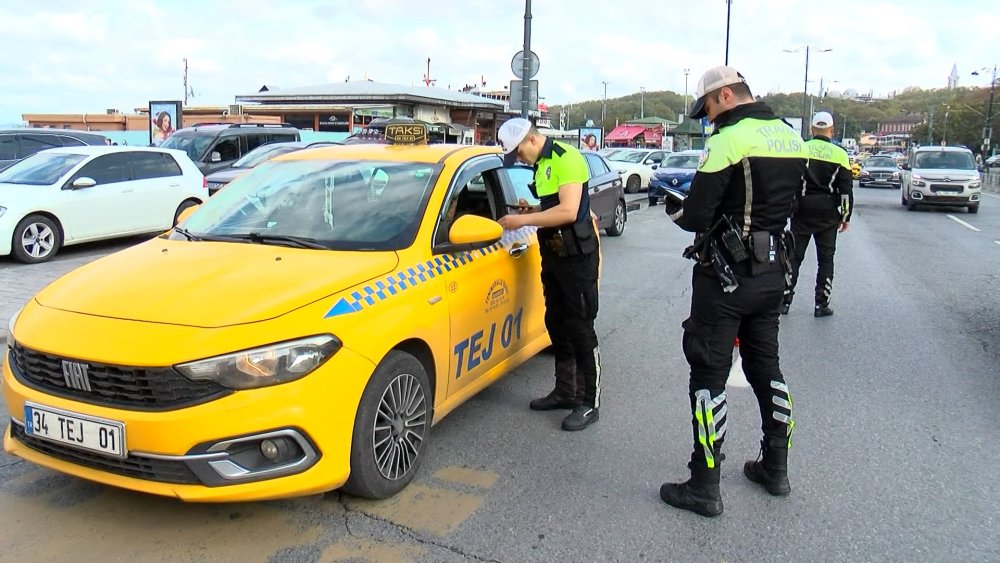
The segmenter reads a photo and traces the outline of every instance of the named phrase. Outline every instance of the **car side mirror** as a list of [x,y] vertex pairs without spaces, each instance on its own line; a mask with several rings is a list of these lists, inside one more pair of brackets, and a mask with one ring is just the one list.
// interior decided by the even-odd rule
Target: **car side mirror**
[[903,170],[910,170],[911,168],[909,164],[903,163],[905,164],[900,165],[900,168]]
[[89,177],[80,177],[73,181],[71,185],[73,189],[84,189],[93,187],[97,185],[96,181]]
[[654,170],[658,169],[659,165],[655,163],[653,164],[652,164],[651,168]]
[[217,151],[212,151],[209,159],[211,163],[218,163],[222,161],[221,153]]
[[455,247],[472,249],[486,247],[500,240],[503,233],[503,227],[495,221],[475,215],[462,215],[455,220],[449,230],[449,244]]

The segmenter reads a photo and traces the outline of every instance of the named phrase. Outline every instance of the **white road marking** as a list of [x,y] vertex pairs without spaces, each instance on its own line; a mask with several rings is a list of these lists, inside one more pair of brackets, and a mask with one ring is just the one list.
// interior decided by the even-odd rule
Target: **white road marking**
[[946,216],[967,228],[976,232],[980,232],[980,229],[954,216],[954,215],[949,214]]
[[1000,245],[1000,240],[995,240],[994,242],[998,245]]
[[990,193],[982,192],[982,196],[983,195],[995,198],[1000,199],[1000,195],[995,195]]
[[730,375],[727,384],[744,388],[750,387],[750,385],[746,378],[741,366],[741,359],[739,353],[739,349],[735,347],[733,358],[733,364],[730,371]]

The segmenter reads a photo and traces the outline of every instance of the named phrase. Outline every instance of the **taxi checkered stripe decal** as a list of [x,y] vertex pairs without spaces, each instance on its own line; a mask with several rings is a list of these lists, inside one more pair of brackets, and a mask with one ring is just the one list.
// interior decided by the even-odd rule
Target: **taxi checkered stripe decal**
[[488,247],[474,251],[437,256],[425,262],[403,268],[385,278],[381,278],[353,291],[347,296],[341,298],[326,314],[326,318],[359,311],[400,294],[418,285],[445,273],[473,263],[478,256],[485,256],[508,246],[514,242],[532,234],[538,229],[534,227],[526,227],[518,230],[505,232],[499,241]]

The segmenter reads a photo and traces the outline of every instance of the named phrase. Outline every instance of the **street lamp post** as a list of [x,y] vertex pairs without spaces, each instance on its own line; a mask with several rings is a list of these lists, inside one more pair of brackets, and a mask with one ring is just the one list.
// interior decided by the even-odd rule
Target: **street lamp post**
[[686,118],[688,111],[688,77],[690,70],[689,68],[684,68],[683,71],[685,78],[685,83],[684,106],[684,114]]
[[601,124],[601,144],[604,145],[605,129],[606,112],[607,92],[607,85],[611,83],[607,81],[602,81],[604,88],[604,94],[602,103]]
[[[802,105],[802,135],[804,138],[807,134],[807,125],[809,121],[809,117],[807,112],[808,108],[808,77],[809,67],[810,45],[804,47],[805,53],[805,68],[804,87]],[[786,49],[782,50],[785,52],[792,53],[800,52],[803,48],[800,47],[792,50]],[[816,49],[820,53],[833,51],[832,49]]]
[[[993,107],[997,78],[996,74],[997,68],[996,63],[992,70],[990,94],[983,132],[983,157],[989,156],[990,147],[992,135],[992,127]],[[971,72],[972,75],[979,76],[980,72],[985,71],[987,67]]]
[[724,64],[728,66],[729,57],[730,23],[731,8],[732,0],[726,0],[727,6],[726,34],[725,55],[725,62]]

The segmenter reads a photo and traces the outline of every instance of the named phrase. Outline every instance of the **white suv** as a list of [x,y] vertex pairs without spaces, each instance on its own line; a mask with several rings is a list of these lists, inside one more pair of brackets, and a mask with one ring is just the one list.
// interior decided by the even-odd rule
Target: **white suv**
[[903,177],[901,193],[901,204],[906,206],[908,210],[915,210],[918,205],[965,206],[969,213],[978,213],[981,196],[981,178],[971,150],[960,147],[949,147],[927,146],[915,149],[903,165]]
[[0,172],[0,256],[13,255],[17,260],[28,263],[42,262],[51,259],[62,246],[102,239],[169,230],[174,225],[181,212],[208,199],[208,191],[203,175],[183,151],[119,146],[59,147],[39,152]]

